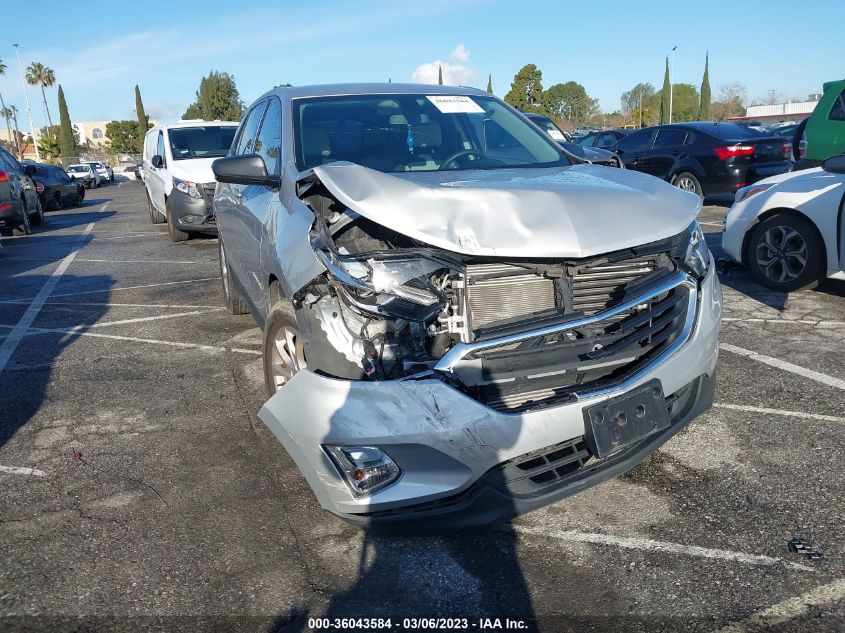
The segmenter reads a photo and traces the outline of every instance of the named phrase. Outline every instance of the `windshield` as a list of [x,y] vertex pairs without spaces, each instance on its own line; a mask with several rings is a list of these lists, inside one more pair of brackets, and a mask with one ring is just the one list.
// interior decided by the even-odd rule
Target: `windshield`
[[72,173],[81,173],[89,171],[87,170],[89,169],[85,166],[79,165],[72,165],[67,168],[67,172]]
[[172,156],[174,160],[201,158],[223,157],[227,155],[236,131],[237,126],[210,126],[206,127],[195,127],[175,129],[170,129],[169,134]]
[[495,98],[481,96],[415,95],[392,95],[359,95],[297,99],[293,103],[297,167],[302,170],[337,161],[348,161],[383,172],[425,171],[568,165],[568,161],[553,142]]

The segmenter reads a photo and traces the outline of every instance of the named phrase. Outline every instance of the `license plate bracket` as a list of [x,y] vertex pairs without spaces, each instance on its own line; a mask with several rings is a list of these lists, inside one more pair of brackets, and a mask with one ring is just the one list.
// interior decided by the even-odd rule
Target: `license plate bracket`
[[603,458],[666,428],[671,425],[661,383],[658,379],[654,379],[629,392],[583,409],[585,424],[585,438],[595,457]]

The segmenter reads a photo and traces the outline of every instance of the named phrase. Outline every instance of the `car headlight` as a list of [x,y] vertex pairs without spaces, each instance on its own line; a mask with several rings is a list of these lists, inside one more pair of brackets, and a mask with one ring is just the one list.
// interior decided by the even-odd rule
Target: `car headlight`
[[449,269],[448,265],[422,256],[384,254],[347,256],[315,244],[315,252],[325,266],[339,293],[352,305],[362,311],[416,322],[425,321],[442,311],[447,299],[431,282],[436,273]]
[[683,267],[695,275],[699,278],[704,278],[708,271],[710,263],[710,253],[704,235],[698,222],[695,220],[688,230],[688,234],[683,262]]
[[380,448],[363,446],[343,446],[323,445],[325,450],[340,472],[351,491],[357,497],[368,495],[393,483],[401,473],[399,468]]
[[757,184],[744,187],[738,190],[735,196],[735,203],[738,203],[751,197],[752,196],[765,191],[769,189],[774,184]]
[[197,184],[191,181],[183,180],[173,177],[173,184],[174,188],[192,198],[201,199],[202,195]]

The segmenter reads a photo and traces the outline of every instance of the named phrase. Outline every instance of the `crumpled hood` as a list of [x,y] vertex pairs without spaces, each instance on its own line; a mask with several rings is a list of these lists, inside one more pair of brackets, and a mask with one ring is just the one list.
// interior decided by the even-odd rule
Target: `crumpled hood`
[[645,244],[679,233],[693,221],[702,205],[697,196],[680,190],[657,178],[633,171],[590,165],[545,168],[426,172],[387,174],[352,163],[334,163],[313,168],[314,172],[329,191],[349,209],[381,225],[433,246],[468,255],[514,257],[580,258]]

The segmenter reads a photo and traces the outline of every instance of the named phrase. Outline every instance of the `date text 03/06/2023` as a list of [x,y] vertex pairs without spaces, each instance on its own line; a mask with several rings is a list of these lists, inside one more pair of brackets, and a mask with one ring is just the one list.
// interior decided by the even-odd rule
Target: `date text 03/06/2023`
[[409,617],[400,619],[386,618],[309,618],[308,627],[313,630],[394,630],[403,631],[452,629],[459,630],[492,631],[505,630],[528,630],[528,625],[524,620],[505,618],[479,618]]

